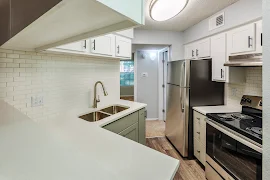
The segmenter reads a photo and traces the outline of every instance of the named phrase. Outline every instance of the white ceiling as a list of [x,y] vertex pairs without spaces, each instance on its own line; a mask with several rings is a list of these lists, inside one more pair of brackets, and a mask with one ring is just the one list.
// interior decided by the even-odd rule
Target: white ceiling
[[150,2],[153,0],[145,0],[146,2],[145,13],[145,26],[140,27],[140,29],[152,29],[157,30],[178,31],[183,31],[190,27],[211,16],[223,9],[234,3],[238,1],[239,0],[189,0],[189,1],[186,7],[180,14],[173,18],[169,20],[163,22],[159,22],[152,20],[149,14],[149,8]]

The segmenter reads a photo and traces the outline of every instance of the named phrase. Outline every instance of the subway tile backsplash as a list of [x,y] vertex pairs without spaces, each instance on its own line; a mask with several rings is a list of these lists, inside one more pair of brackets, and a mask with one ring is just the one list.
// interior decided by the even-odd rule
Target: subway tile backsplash
[[[98,106],[108,103],[112,103],[120,98],[120,87],[119,60],[108,60],[96,58],[91,58],[83,56],[67,55],[63,54],[43,53],[30,52],[10,50],[0,49],[0,98],[12,105],[36,121],[45,120],[73,107],[89,107],[92,105],[93,95],[93,88],[96,81],[101,80],[105,85],[109,95],[104,98],[100,87],[98,89],[101,101]],[[44,106],[34,107],[31,106],[31,97],[35,97],[39,96],[43,97],[44,102]]]
[[239,105],[242,95],[249,95],[258,96],[262,96],[262,67],[247,67],[246,70],[246,83],[234,84],[230,83],[226,83],[225,88],[226,86],[227,98],[227,104],[230,105]]

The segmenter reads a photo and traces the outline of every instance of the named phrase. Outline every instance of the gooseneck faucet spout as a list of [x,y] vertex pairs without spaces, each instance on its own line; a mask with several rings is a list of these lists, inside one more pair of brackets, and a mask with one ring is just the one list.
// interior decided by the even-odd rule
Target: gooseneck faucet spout
[[101,84],[103,90],[104,96],[107,96],[108,94],[105,88],[103,83],[101,81],[97,81],[94,86],[94,97],[93,108],[97,108],[97,103],[100,102],[99,95],[97,98],[97,85],[100,84]]

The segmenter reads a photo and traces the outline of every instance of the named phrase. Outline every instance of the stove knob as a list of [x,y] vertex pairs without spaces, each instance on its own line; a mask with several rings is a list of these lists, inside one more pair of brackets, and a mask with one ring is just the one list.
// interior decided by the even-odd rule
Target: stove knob
[[251,103],[251,99],[247,98],[246,101],[249,103]]
[[244,103],[248,100],[246,98],[242,98],[241,101],[243,103]]

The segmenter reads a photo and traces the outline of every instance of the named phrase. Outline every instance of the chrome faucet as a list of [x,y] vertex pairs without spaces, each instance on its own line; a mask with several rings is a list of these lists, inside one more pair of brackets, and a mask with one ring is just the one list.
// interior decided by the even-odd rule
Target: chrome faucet
[[102,86],[103,92],[105,97],[106,96],[108,95],[107,91],[106,91],[104,86],[102,82],[101,81],[97,81],[94,86],[94,95],[93,108],[97,108],[97,103],[100,102],[99,95],[97,98],[97,91],[96,93],[97,90],[96,89],[98,84],[101,84]]

